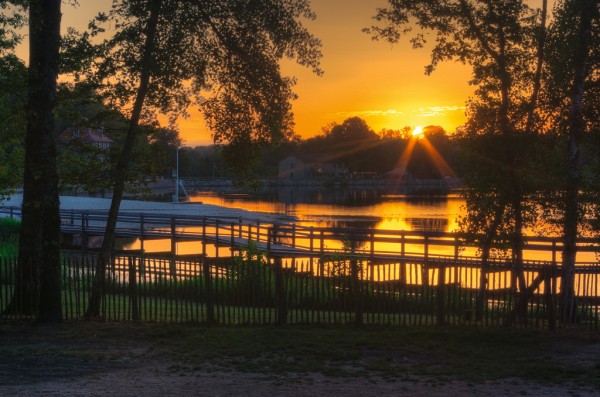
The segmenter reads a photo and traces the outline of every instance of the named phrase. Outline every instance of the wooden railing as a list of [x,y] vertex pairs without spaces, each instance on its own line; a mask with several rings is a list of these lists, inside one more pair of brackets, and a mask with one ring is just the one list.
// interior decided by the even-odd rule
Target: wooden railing
[[[255,219],[235,217],[217,217],[121,212],[118,217],[116,233],[119,237],[138,238],[142,241],[156,239],[172,239],[172,245],[182,241],[198,241],[231,249],[231,254],[252,244],[258,249],[288,257],[316,257],[343,253],[376,260],[392,260],[404,257],[418,257],[424,259],[442,258],[455,261],[478,261],[477,247],[467,242],[458,233],[405,231],[356,228],[310,227],[292,223],[270,223]],[[90,236],[102,236],[107,218],[107,211],[60,210],[62,233],[80,236],[83,241]],[[532,236],[525,239],[526,265],[555,264],[559,261],[563,246],[561,238]],[[578,240],[578,253],[595,253],[600,251],[600,239],[585,238]],[[0,213],[14,218],[20,218],[20,207],[0,207]],[[580,260],[579,265],[594,265],[594,260]]]
[[[481,265],[475,247],[468,245],[459,234],[351,228],[332,228],[310,227],[292,223],[269,223],[236,217],[224,218],[124,212],[118,216],[117,235],[141,239],[142,250],[115,253],[106,275],[108,282],[105,299],[104,316],[108,319],[125,319],[159,321],[200,321],[226,323],[360,323],[409,325],[418,324],[500,324],[510,317],[513,305],[520,296],[514,280],[515,272],[509,260],[498,258],[491,261],[483,306],[478,306]],[[528,300],[526,316],[538,326],[554,328],[558,307],[560,264],[556,262],[563,245],[558,238],[528,237],[525,248],[529,252],[545,254],[546,260],[529,259],[525,260],[525,276],[529,286],[539,281]],[[66,315],[70,318],[80,317],[87,303],[95,270],[95,255],[79,251],[66,252],[62,272]],[[600,267],[596,261],[580,261],[575,269],[577,312],[581,322],[598,329],[600,321]],[[91,236],[102,236],[107,217],[106,211],[86,211],[62,210],[61,215],[62,233],[80,236],[82,241]],[[7,306],[14,288],[16,261],[1,259],[0,264],[0,308]],[[144,252],[143,240],[171,239],[171,251],[164,254]],[[176,255],[176,244],[184,241],[200,241],[198,252],[188,257]],[[579,252],[598,252],[598,239],[579,239]],[[15,219],[20,217],[20,208],[3,207],[0,212]],[[475,308],[484,310],[483,317],[473,318]],[[217,247],[210,256],[207,246]],[[219,257],[219,247],[228,253]]]

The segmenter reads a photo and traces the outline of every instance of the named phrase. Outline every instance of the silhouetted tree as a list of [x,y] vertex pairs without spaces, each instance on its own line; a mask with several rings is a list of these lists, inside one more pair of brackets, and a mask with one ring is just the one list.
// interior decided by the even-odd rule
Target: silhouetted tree
[[8,311],[30,314],[37,312],[38,321],[62,321],[60,270],[60,219],[59,212],[58,179],[56,171],[56,151],[53,134],[54,120],[53,116],[59,60],[61,0],[32,0],[27,3],[29,14],[29,64],[27,110],[27,124],[25,138],[25,160],[23,184],[22,221],[19,242],[19,254],[15,292]]
[[[476,230],[494,240],[496,236],[495,226],[502,220],[511,220],[511,250],[519,287],[524,298],[527,288],[522,265],[524,215],[527,196],[532,190],[527,172],[527,137],[533,130],[540,86],[545,47],[547,2],[543,0],[542,9],[534,10],[523,0],[454,0],[450,1],[409,0],[401,2],[390,1],[387,8],[379,9],[375,18],[383,24],[365,30],[376,39],[384,39],[395,44],[406,34],[417,31],[411,38],[414,48],[422,47],[432,35],[435,42],[431,54],[431,64],[426,67],[426,73],[431,73],[440,62],[456,60],[470,65],[473,70],[471,84],[477,85],[476,96],[469,103],[469,123],[463,131],[472,136],[487,134],[495,137],[494,151],[482,154],[493,162],[493,166],[487,167],[483,164],[473,169],[473,178],[467,177],[467,200],[481,200],[481,204],[493,204],[498,207],[467,206],[478,209],[476,214],[469,213],[465,226],[484,227],[488,230]],[[487,284],[487,266],[484,260],[481,280],[482,292]],[[488,219],[499,218],[489,223],[481,223],[476,220],[482,216]],[[486,172],[493,167],[502,167],[502,172]],[[497,197],[490,201],[490,193]],[[488,244],[481,244],[487,250]]]
[[[129,114],[129,128],[121,156],[114,169],[113,198],[98,264],[88,316],[98,316],[103,291],[106,266],[114,239],[116,220],[122,196],[125,176],[129,171],[129,163],[141,118],[157,112],[168,113],[174,116],[184,114],[188,106],[197,98],[216,142],[227,142],[232,151],[242,147],[241,153],[248,153],[258,143],[278,141],[290,134],[292,123],[290,100],[294,98],[291,88],[293,80],[281,76],[278,62],[283,57],[293,58],[319,73],[320,43],[300,24],[300,18],[314,18],[306,1],[259,0],[244,2],[229,0],[214,2],[186,2],[171,0],[123,1],[114,3],[110,13],[100,15],[91,25],[92,31],[71,39],[73,50],[66,53],[75,61],[83,53],[83,72],[76,70],[76,77],[92,80],[111,103],[123,109],[135,98]],[[102,30],[101,25],[109,20],[115,28],[114,35],[96,47],[90,43]],[[200,92],[207,92],[206,100],[199,100]]]
[[26,120],[25,115],[25,108],[27,88],[27,69],[23,62],[11,53],[0,57],[0,105],[0,134],[3,138],[0,142],[0,200],[8,194],[14,192],[15,188],[21,184],[23,173],[24,140]]
[[[566,141],[566,147],[561,148],[567,156],[555,156],[566,163],[554,178],[554,186],[561,187],[547,195],[559,195],[559,202],[552,202],[552,212],[562,217],[563,254],[562,259],[561,296],[561,315],[564,322],[572,322],[576,320],[575,284],[575,266],[577,251],[576,239],[585,229],[585,217],[590,215],[590,203],[581,202],[581,191],[590,198],[596,189],[597,182],[593,176],[595,172],[588,167],[588,179],[582,163],[582,146],[587,141],[591,157],[595,154],[594,134],[600,110],[597,99],[599,93],[600,47],[600,4],[592,0],[561,0],[555,6],[555,18],[549,32],[549,50],[546,85],[543,94],[547,119],[545,124],[548,134],[556,135],[558,145],[562,146]],[[593,159],[589,159],[587,164],[594,163]]]

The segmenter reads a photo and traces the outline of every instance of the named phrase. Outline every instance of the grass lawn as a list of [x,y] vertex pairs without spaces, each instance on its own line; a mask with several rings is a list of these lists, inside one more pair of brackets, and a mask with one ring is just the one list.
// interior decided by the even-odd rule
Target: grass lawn
[[413,328],[371,327],[210,327],[194,325],[180,325],[120,323],[90,323],[75,321],[54,326],[7,323],[0,324],[0,354],[4,362],[0,371],[0,384],[12,375],[10,368],[23,366],[22,359],[35,353],[37,369],[43,362],[55,367],[62,362],[82,362],[72,367],[82,370],[88,362],[110,363],[126,356],[137,362],[151,361],[168,362],[170,372],[177,376],[210,371],[259,374],[280,378],[290,374],[301,377],[316,373],[324,376],[345,379],[360,377],[385,381],[432,382],[436,384],[458,381],[477,384],[487,381],[524,381],[544,385],[570,385],[600,392],[600,337],[598,333],[560,331],[556,333],[529,330],[494,328],[449,328],[417,327]]

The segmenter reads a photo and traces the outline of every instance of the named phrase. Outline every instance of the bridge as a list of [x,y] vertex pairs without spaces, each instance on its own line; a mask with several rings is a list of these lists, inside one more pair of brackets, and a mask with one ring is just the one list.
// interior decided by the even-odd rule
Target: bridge
[[[344,228],[303,226],[296,223],[276,223],[253,221],[238,217],[223,217],[215,218],[203,216],[154,214],[145,212],[119,212],[115,234],[117,238],[139,239],[140,250],[144,251],[149,240],[170,240],[171,250],[162,253],[177,254],[177,242],[200,242],[197,254],[206,255],[207,246],[212,246],[213,256],[233,255],[241,250],[253,249],[266,252],[273,256],[288,258],[312,258],[337,256],[341,254],[368,259],[371,263],[394,262],[405,260],[434,263],[442,261],[447,263],[475,265],[479,263],[476,246],[469,244],[460,234],[440,232],[421,232],[356,228]],[[61,231],[84,249],[91,249],[90,240],[102,238],[108,215],[106,211],[60,210]],[[525,248],[525,267],[559,264],[562,247],[562,239],[554,237],[527,237]],[[589,257],[599,251],[600,239],[587,238],[578,240],[578,252]],[[21,211],[20,207],[0,207],[0,215],[20,219]],[[594,265],[596,261],[579,261],[580,265]]]

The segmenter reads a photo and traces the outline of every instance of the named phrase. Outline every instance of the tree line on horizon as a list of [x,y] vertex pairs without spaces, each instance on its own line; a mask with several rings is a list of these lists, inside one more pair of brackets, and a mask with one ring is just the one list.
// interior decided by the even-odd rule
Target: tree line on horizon
[[[141,126],[150,125],[158,113],[168,114],[174,124],[192,103],[199,105],[217,144],[221,145],[220,157],[244,179],[261,166],[261,153],[316,152],[346,164],[351,169],[378,172],[389,166],[406,147],[406,137],[378,136],[358,117],[325,127],[323,135],[303,141],[294,138],[290,100],[294,99],[293,79],[281,75],[278,62],[286,56],[320,74],[321,44],[301,22],[315,17],[308,2],[271,0],[205,2],[183,2],[171,0],[124,0],[114,2],[110,10],[97,16],[86,31],[60,35],[60,0],[0,0],[2,11],[0,22],[6,29],[0,31],[1,71],[23,68],[13,54],[20,37],[15,29],[28,23],[30,31],[30,64],[25,82],[27,97],[19,99],[15,88],[18,81],[3,80],[2,103],[4,139],[0,155],[9,162],[23,153],[23,222],[19,245],[19,280],[10,310],[23,310],[37,314],[41,321],[60,320],[59,235],[58,201],[59,181],[54,133],[58,75],[69,75],[74,86],[89,86],[107,107],[120,111],[126,121],[120,146],[109,171],[113,197],[87,318],[98,316],[120,200],[135,161],[134,152],[147,133]],[[394,44],[408,39],[415,48],[427,47],[431,52],[431,63],[424,68],[429,75],[443,62],[456,61],[470,66],[475,93],[467,103],[467,122],[450,137],[439,133],[438,149],[458,169],[465,182],[466,215],[460,222],[463,234],[480,246],[482,266],[476,316],[485,308],[490,257],[503,254],[513,264],[513,287],[520,292],[510,322],[526,321],[527,303],[545,275],[528,282],[523,266],[524,230],[537,227],[541,218],[563,238],[560,289],[561,320],[565,323],[576,323],[575,268],[578,236],[597,236],[600,210],[599,170],[600,6],[596,0],[557,0],[551,10],[545,0],[537,8],[522,0],[390,0],[386,6],[374,11],[374,25],[363,30],[374,39]],[[23,125],[25,145],[18,147],[16,132],[6,128],[9,119]],[[17,114],[9,107],[24,105],[27,112]],[[24,301],[32,290],[38,295],[35,301]],[[3,183],[13,176],[0,173]]]
[[[360,117],[351,117],[340,123],[330,123],[323,127],[321,133],[313,137],[304,139],[297,135],[275,146],[267,146],[262,149],[252,173],[256,177],[273,178],[278,176],[278,163],[289,156],[309,159],[313,162],[342,164],[352,173],[373,175],[373,177],[382,176],[400,166],[402,155],[410,145],[411,140],[427,139],[440,155],[451,164],[458,164],[457,145],[453,144],[453,139],[442,127],[433,125],[424,127],[422,136],[417,137],[412,134],[414,128],[409,126],[396,130],[384,129],[377,133]],[[192,147],[181,147],[179,155],[179,163],[180,177],[203,178],[219,177],[236,178],[236,169],[229,166],[219,147],[214,145]],[[408,172],[415,177],[425,179],[438,179],[446,176],[435,164],[426,148],[417,142],[411,150],[412,154],[406,166]]]

